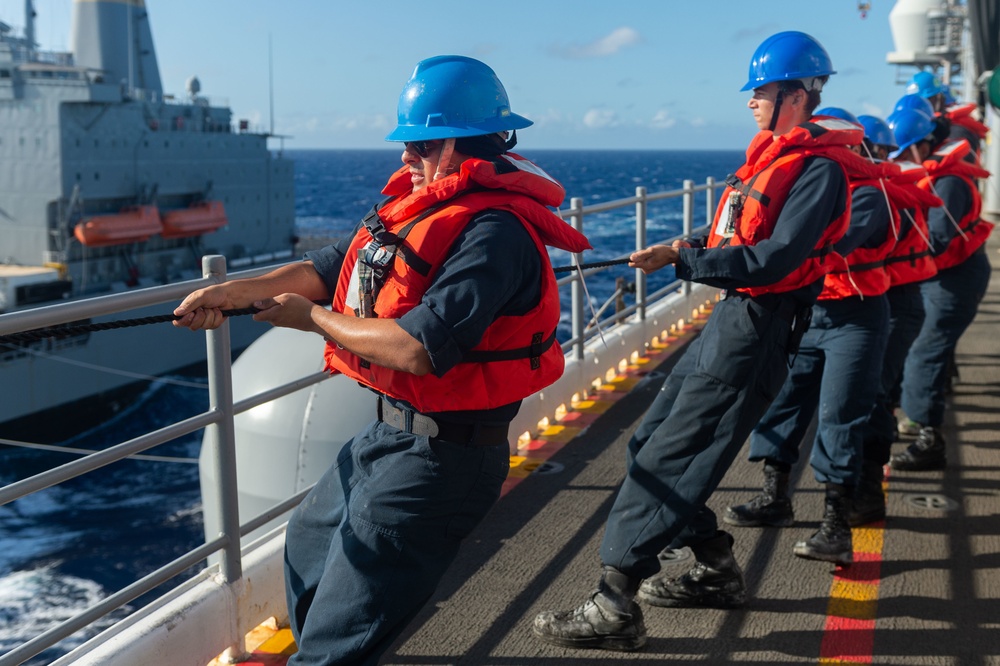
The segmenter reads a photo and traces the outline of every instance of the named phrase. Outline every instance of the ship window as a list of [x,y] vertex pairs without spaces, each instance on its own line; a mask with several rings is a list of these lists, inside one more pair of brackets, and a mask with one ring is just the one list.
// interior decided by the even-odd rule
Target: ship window
[[9,78],[11,77],[11,73],[10,70],[6,69],[0,69],[0,78],[4,79]]
[[95,181],[99,181],[100,179],[100,173],[98,172],[94,172],[94,179]]
[[99,141],[98,139],[94,139],[94,146],[95,148],[99,146]]
[[76,147],[80,147],[81,143],[80,139],[78,138],[76,138],[75,143]]
[[167,148],[169,147],[169,141],[165,140],[164,143],[164,147]]

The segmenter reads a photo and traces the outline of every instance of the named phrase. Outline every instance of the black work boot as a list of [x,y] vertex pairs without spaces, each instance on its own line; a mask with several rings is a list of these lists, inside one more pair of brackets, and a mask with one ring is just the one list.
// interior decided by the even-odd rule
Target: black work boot
[[853,496],[851,508],[848,518],[848,524],[853,527],[877,522],[886,518],[886,500],[883,488],[883,468],[881,464],[865,460],[862,464],[862,472],[860,481]]
[[666,572],[658,574],[642,582],[638,596],[640,600],[655,606],[668,607],[700,607],[735,608],[744,605],[746,597],[746,589],[743,574],[732,553],[733,536],[723,531],[717,531],[713,538],[691,547],[696,561],[690,570],[678,576],[672,576]]
[[545,611],[537,615],[533,624],[533,633],[545,642],[567,647],[624,651],[634,651],[645,645],[647,636],[641,609],[634,599],[640,580],[626,575],[614,568],[605,566],[599,586],[582,605],[571,611]]
[[826,489],[824,517],[819,529],[807,540],[797,542],[793,550],[794,554],[802,558],[833,562],[838,564],[847,565],[853,563],[853,547],[851,530],[848,524],[848,514],[853,489],[846,486],[828,483]]
[[723,515],[723,521],[728,524],[743,527],[771,526],[776,527],[786,527],[793,524],[794,516],[791,501],[787,494],[789,479],[788,469],[782,470],[767,462],[764,467],[764,482],[762,493],[744,504],[727,507]]
[[920,430],[916,440],[902,452],[892,456],[889,464],[892,469],[903,471],[913,471],[936,470],[944,469],[946,465],[946,452],[945,441],[935,427],[925,426]]

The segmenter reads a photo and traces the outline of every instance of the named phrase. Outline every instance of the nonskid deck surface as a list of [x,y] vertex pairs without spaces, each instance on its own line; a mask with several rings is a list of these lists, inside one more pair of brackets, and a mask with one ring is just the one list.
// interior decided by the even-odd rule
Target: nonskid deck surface
[[[977,665],[1000,664],[1000,361],[1000,275],[996,269],[974,325],[963,336],[957,355],[960,377],[952,395],[943,432],[949,445],[946,471],[890,474],[888,478],[888,518],[885,523],[854,529],[855,565],[843,569],[793,556],[792,545],[814,531],[822,514],[822,490],[808,466],[808,446],[803,447],[801,464],[793,470],[796,524],[786,529],[733,528],[736,556],[745,570],[750,600],[741,610],[702,610],[643,607],[650,641],[637,653],[570,650],[542,644],[532,636],[531,620],[539,610],[576,607],[598,581],[598,550],[606,519],[624,471],[625,446],[681,345],[657,353],[619,378],[617,391],[611,387],[549,431],[553,443],[526,453],[507,492],[481,527],[470,537],[437,592],[381,663],[386,666],[580,666],[596,663],[820,664]],[[743,451],[709,502],[714,511],[747,500],[761,485],[761,468],[747,462]],[[293,648],[286,630],[261,647],[252,663],[282,665]],[[1000,268],[999,239],[989,245],[991,263]]]

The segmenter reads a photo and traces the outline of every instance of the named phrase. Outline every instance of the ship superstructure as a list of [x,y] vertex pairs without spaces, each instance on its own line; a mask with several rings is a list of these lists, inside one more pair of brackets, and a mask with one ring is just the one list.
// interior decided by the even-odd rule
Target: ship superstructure
[[[18,37],[9,25],[0,23],[0,313],[85,296],[199,277],[201,255],[224,254],[231,269],[290,258],[294,241],[293,162],[268,151],[268,133],[253,131],[246,120],[234,121],[231,109],[202,95],[197,77],[190,78],[182,97],[163,93],[147,9],[143,0],[74,0],[71,53],[40,51],[35,44],[32,1],[25,1],[25,34]],[[60,392],[29,401],[0,399],[0,422],[75,399],[75,394]],[[130,368],[132,372],[154,374],[192,363],[205,355],[203,350],[167,350],[156,364]],[[0,371],[9,376],[36,371],[22,366],[37,361],[25,349],[0,346]],[[98,343],[91,339],[60,345],[87,348]],[[59,351],[59,341],[47,341],[40,351]],[[107,380],[91,379],[101,390],[110,387]],[[236,333],[236,345],[249,344]]]

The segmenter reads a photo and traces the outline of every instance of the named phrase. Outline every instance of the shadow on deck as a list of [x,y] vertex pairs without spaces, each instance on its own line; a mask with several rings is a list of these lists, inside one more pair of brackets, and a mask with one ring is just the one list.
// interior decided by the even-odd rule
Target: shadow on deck
[[[645,373],[632,390],[550,458],[550,463],[512,488],[466,543],[437,593],[381,663],[393,666],[573,666],[596,663],[623,664],[693,661],[716,664],[835,663],[936,664],[1000,664],[1000,448],[1000,343],[996,332],[1000,317],[1000,275],[997,268],[977,317],[958,347],[959,375],[943,432],[949,444],[949,467],[942,472],[894,473],[888,479],[888,519],[884,525],[855,529],[856,565],[846,570],[792,556],[792,545],[816,529],[822,514],[822,489],[812,476],[806,460],[794,470],[796,525],[785,529],[734,529],[736,554],[746,573],[751,601],[738,611],[644,608],[650,639],[643,652],[623,653],[561,649],[538,642],[531,633],[531,619],[542,609],[575,607],[598,581],[598,550],[607,515],[624,472],[625,444],[657,390],[671,359]],[[709,502],[714,511],[744,500],[760,488],[761,471],[741,454]],[[1000,266],[997,240],[988,247],[994,266]]]

